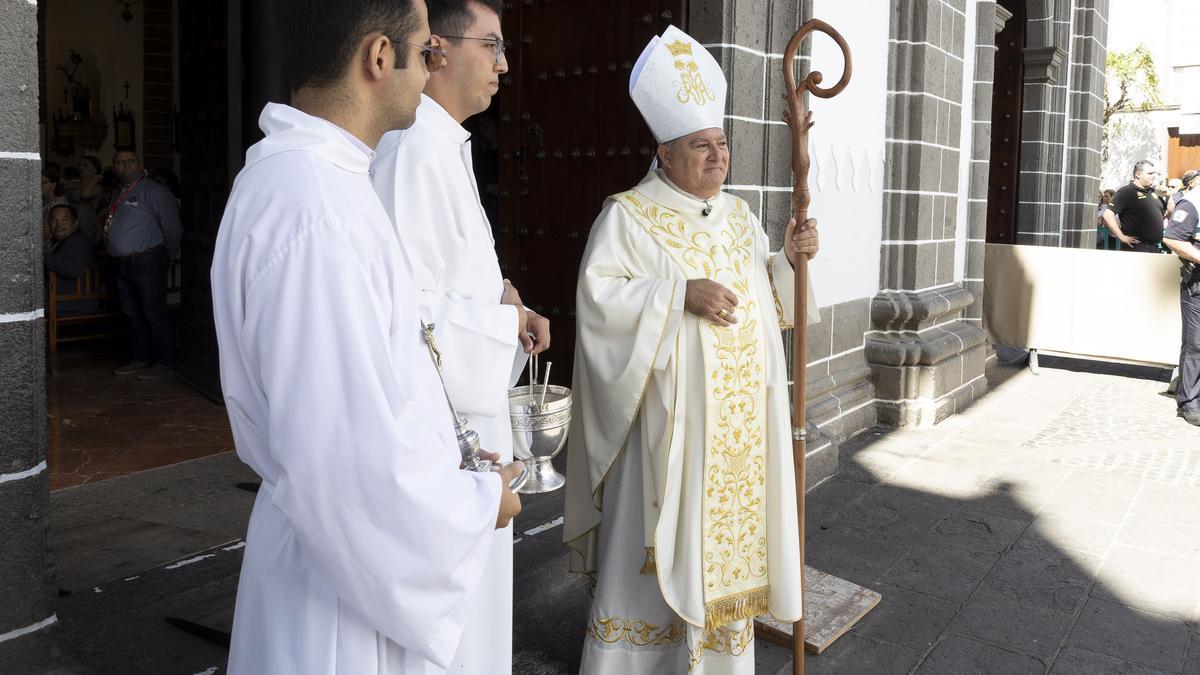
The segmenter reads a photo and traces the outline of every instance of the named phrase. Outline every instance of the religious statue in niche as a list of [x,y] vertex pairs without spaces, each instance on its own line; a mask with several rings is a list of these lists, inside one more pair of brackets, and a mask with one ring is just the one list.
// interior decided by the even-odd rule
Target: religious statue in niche
[[70,50],[69,65],[58,64],[55,69],[66,77],[63,90],[65,108],[54,111],[51,117],[53,132],[52,148],[59,156],[73,156],[78,148],[86,152],[98,150],[108,134],[108,125],[98,111],[100,83],[99,74],[76,50]]
[[56,69],[62,72],[66,78],[66,85],[64,89],[64,96],[71,119],[78,121],[86,121],[92,119],[91,96],[87,84],[83,81],[84,77],[79,71],[84,59],[76,51],[71,50],[69,60],[71,64],[69,69],[60,63]]

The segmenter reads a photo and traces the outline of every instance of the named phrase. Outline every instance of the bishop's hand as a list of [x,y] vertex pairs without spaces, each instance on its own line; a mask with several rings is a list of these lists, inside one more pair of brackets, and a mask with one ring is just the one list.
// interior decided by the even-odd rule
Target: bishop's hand
[[727,327],[737,323],[737,318],[734,313],[738,303],[737,296],[730,290],[717,282],[707,279],[691,279],[686,282],[686,289],[684,306],[685,310],[720,326]]
[[796,224],[795,218],[791,218],[787,226],[784,239],[784,253],[794,269],[797,255],[804,254],[810,260],[815,257],[819,249],[819,239],[816,219],[809,218],[799,229]]

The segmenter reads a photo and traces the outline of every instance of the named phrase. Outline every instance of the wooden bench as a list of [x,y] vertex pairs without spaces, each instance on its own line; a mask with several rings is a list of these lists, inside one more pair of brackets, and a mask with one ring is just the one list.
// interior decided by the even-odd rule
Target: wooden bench
[[[49,352],[48,362],[51,372],[56,372],[58,344],[107,338],[123,334],[124,328],[117,320],[121,317],[118,305],[115,275],[115,261],[106,254],[100,253],[89,266],[85,275],[78,279],[65,279],[48,270],[47,332]],[[181,305],[182,276],[181,259],[170,261],[167,284],[167,308],[172,317],[174,337],[178,342],[177,321],[175,317]],[[60,302],[95,300],[101,308],[95,312],[60,315]],[[100,324],[100,330],[71,330],[64,336],[62,329],[86,326]],[[60,294],[59,289],[65,286],[69,291]]]
[[[48,294],[46,315],[48,346],[48,362],[51,372],[56,372],[58,346],[64,343],[107,338],[121,333],[117,320],[120,315],[115,306],[117,296],[115,287],[110,288],[105,275],[111,268],[112,260],[106,255],[99,255],[89,266],[85,274],[77,279],[61,278],[52,271],[48,271]],[[100,308],[94,312],[60,314],[61,304],[73,301],[96,301]],[[86,327],[99,325],[99,330],[87,330]],[[71,329],[64,333],[63,328]]]

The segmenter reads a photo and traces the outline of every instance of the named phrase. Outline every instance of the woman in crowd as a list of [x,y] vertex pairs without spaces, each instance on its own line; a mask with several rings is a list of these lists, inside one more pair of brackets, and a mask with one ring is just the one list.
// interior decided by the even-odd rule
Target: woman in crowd
[[101,181],[102,166],[98,158],[87,154],[79,161],[79,179],[77,183],[68,187],[66,193],[69,203],[75,208],[78,215],[78,228],[95,242],[100,238],[99,212],[108,205],[104,188]]

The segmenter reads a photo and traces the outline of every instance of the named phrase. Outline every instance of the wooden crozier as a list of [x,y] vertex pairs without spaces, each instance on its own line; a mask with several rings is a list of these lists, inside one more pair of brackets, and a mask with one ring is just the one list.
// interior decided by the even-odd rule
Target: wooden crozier
[[[805,566],[806,404],[808,258],[801,255],[795,265],[793,352],[793,424],[792,431],[799,532],[800,560],[804,571],[801,585],[804,596],[804,617],[791,626],[765,618],[756,623],[758,634],[768,640],[791,646],[793,651],[793,673],[803,675],[805,649],[819,654],[879,602],[880,594]],[[812,19],[801,26],[788,43],[784,55],[782,67],[787,88],[784,118],[791,131],[794,184],[791,198],[792,212],[798,225],[807,221],[810,199],[808,180],[810,162],[808,148],[809,131],[813,125],[812,114],[805,106],[805,94],[810,93],[820,98],[832,98],[848,85],[852,72],[851,54],[847,43],[837,31],[823,21]],[[814,69],[797,85],[795,79],[795,58],[803,40],[814,31],[825,33],[837,43],[844,57],[844,72],[837,84],[829,88],[820,87],[824,75]]]

